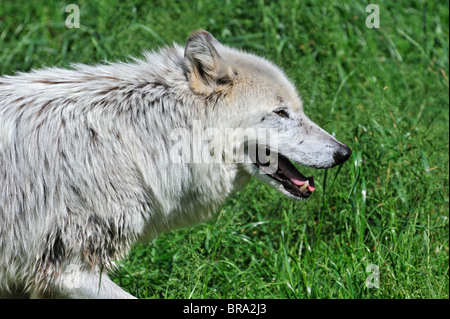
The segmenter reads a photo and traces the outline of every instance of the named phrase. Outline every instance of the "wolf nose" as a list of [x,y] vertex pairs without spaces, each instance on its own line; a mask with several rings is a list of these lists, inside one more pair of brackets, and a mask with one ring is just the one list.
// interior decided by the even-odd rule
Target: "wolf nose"
[[352,153],[352,150],[347,146],[343,144],[337,149],[338,150],[334,153],[334,157],[336,164],[337,165],[341,164],[348,160]]

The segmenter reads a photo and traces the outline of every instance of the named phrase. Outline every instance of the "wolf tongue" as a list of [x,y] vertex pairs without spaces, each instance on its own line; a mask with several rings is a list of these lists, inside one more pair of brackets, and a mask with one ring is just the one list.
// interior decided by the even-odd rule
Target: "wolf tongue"
[[282,170],[284,175],[290,179],[295,184],[299,186],[301,186],[306,183],[308,179],[297,170],[290,162],[286,162],[286,161],[280,158],[278,165],[281,170]]
[[308,190],[312,192],[316,189],[315,188],[311,178],[306,177],[298,171],[292,163],[287,160],[280,158],[279,159],[278,166],[282,171],[285,176],[295,184],[300,187],[304,185],[305,183],[309,182],[307,186]]

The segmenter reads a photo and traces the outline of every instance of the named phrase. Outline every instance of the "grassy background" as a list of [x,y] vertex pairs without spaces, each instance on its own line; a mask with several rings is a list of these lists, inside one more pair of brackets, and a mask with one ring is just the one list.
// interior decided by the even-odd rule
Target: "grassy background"
[[[137,56],[144,50],[176,42],[183,43],[193,29],[203,28],[211,32],[222,42],[265,56],[281,66],[295,83],[304,100],[306,112],[313,120],[353,148],[353,156],[343,167],[319,171],[302,169],[305,175],[315,174],[317,191],[308,202],[294,202],[255,180],[243,191],[230,198],[213,220],[205,224],[164,234],[149,244],[136,246],[127,260],[121,263],[113,279],[132,294],[142,298],[449,298],[449,292],[449,6],[447,1],[379,1],[381,29],[370,29],[365,26],[367,1],[254,1],[164,1],[76,1],[81,10],[80,29],[67,29],[65,8],[71,1],[34,0],[20,3],[15,0],[0,0],[0,75],[51,65],[66,67],[72,62],[91,63]],[[376,264],[380,271],[380,287],[370,289],[365,286],[368,264]]]

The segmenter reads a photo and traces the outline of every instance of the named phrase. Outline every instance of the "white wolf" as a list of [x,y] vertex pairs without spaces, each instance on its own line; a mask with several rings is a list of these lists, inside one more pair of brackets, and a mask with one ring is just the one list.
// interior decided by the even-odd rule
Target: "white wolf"
[[[351,150],[320,128],[304,115],[302,103],[294,87],[281,70],[265,59],[222,45],[208,32],[200,30],[191,34],[185,46],[174,45],[128,63],[114,63],[96,66],[75,65],[69,70],[50,68],[0,78],[0,294],[4,296],[73,298],[125,298],[132,297],[111,281],[105,273],[114,261],[124,257],[133,243],[151,238],[164,231],[197,223],[209,218],[233,191],[243,187],[252,175],[294,199],[307,199],[314,190],[314,180],[302,175],[290,161],[310,167],[327,168],[343,163],[350,157]],[[180,128],[191,130],[195,121],[202,123],[203,128],[234,129],[276,129],[276,140],[267,144],[251,135],[240,142],[247,160],[207,163],[173,162],[170,153],[177,141],[172,139],[173,131]],[[191,137],[184,144],[190,148],[198,141]],[[256,145],[261,152],[249,152],[250,145]],[[223,150],[238,147],[223,144]],[[267,169],[277,163],[274,172]]]

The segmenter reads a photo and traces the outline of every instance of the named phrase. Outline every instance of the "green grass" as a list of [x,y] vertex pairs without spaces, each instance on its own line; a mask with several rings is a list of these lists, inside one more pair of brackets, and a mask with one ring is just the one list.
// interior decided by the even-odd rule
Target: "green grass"
[[[142,1],[76,1],[81,10],[81,29],[66,29],[65,24],[65,6],[70,2],[0,0],[0,74],[6,74],[51,65],[66,67],[72,62],[89,63],[123,59],[174,41],[183,43],[193,29],[203,28],[211,32],[222,42],[265,56],[281,66],[295,83],[304,100],[306,112],[313,120],[353,148],[353,157],[340,168],[317,171],[302,168],[303,173],[315,175],[317,192],[306,202],[293,202],[263,184],[252,181],[245,190],[231,197],[213,220],[205,224],[164,234],[150,243],[135,246],[128,259],[120,263],[113,279],[132,294],[142,298],[449,298],[449,6],[445,1],[379,1],[381,29],[370,29],[365,26],[367,1],[256,1],[250,6],[247,1]],[[368,289],[365,284],[368,264],[378,265],[380,272],[380,287]]]

